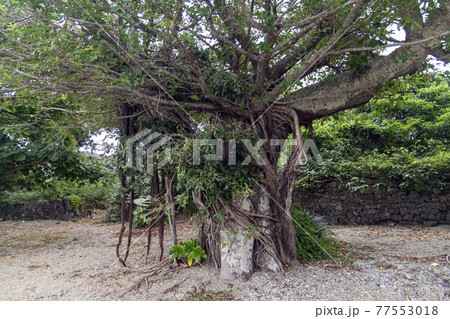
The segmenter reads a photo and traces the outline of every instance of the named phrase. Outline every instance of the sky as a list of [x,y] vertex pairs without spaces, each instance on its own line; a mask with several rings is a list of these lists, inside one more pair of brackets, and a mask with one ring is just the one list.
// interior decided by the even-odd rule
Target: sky
[[[432,56],[428,56],[431,58],[430,62],[440,71],[450,71],[450,64],[445,65],[444,63],[438,60]],[[392,35],[393,38],[400,41],[405,41],[406,37],[406,32],[402,29],[398,30],[397,26],[392,26],[392,31],[395,31]],[[387,55],[389,54],[399,47],[400,46],[394,46],[396,47],[391,47],[384,50],[383,55]]]

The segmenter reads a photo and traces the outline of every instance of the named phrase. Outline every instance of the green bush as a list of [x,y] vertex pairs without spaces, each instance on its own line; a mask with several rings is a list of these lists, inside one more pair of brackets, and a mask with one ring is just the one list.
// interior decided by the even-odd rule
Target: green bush
[[46,190],[30,191],[24,191],[19,191],[11,192],[7,191],[3,192],[0,198],[0,203],[4,203],[6,204],[13,205],[22,203],[30,201],[37,201],[44,202],[55,198],[51,191]]
[[[106,212],[103,222],[110,223],[115,223],[120,222],[121,218],[120,214],[121,212],[121,199],[122,193],[119,185],[111,190],[105,198],[105,202]],[[126,200],[126,206],[127,212],[129,207],[129,200]]]
[[185,242],[181,242],[171,248],[168,255],[171,255],[173,260],[178,260],[191,266],[194,262],[199,263],[203,259],[207,258],[205,251],[200,247],[197,240],[195,239]]
[[307,262],[331,258],[337,256],[338,247],[337,243],[330,237],[331,233],[322,218],[314,215],[296,206],[292,206],[291,210],[296,236],[296,245],[298,256],[302,261]]
[[363,191],[369,187],[365,182],[367,178],[377,178],[379,185],[387,186],[391,185],[406,190],[419,190],[435,187],[445,189],[450,179],[450,153],[448,148],[450,139],[450,73],[432,74],[420,74],[393,81],[372,100],[363,107],[342,112],[313,122],[315,141],[323,159],[322,164],[311,160],[299,173],[297,184],[301,189],[313,189],[317,181],[337,181],[352,191]]
[[80,197],[77,195],[70,195],[66,197],[67,203],[70,209],[75,210],[73,211],[78,211],[80,207],[81,203],[81,197]]
[[0,194],[0,204],[4,203],[10,205],[18,204],[33,201],[45,202],[51,200],[67,200],[68,197],[73,195],[79,197],[85,207],[89,207],[101,209],[105,209],[107,207],[108,199],[114,191],[115,184],[98,183],[94,184],[86,184],[70,183],[54,180],[52,188],[37,188],[33,190],[27,190],[5,191]]

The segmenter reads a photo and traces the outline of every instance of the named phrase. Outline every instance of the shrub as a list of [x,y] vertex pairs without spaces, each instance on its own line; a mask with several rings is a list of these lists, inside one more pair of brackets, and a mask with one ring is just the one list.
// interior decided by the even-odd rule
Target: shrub
[[50,199],[54,199],[54,195],[53,198],[51,192],[42,190],[34,191],[25,191],[21,190],[19,191],[11,192],[7,191],[3,192],[0,197],[0,203],[12,205],[23,203],[31,201],[35,201],[44,202]]
[[332,233],[327,227],[323,219],[304,210],[298,207],[294,206],[291,209],[295,232],[296,234],[296,245],[298,256],[302,261],[307,262],[326,259],[336,256],[338,249],[337,242],[328,236]]
[[203,259],[207,258],[205,251],[200,247],[197,240],[195,239],[185,242],[181,242],[176,245],[172,247],[169,253],[171,255],[173,260],[177,260],[187,264],[191,266],[195,263],[199,263]]
[[70,195],[66,197],[67,203],[70,209],[75,210],[73,211],[78,211],[81,204],[81,197],[80,197],[77,195]]
[[[106,213],[104,218],[103,221],[107,223],[115,223],[120,222],[121,218],[121,197],[122,195],[120,187],[116,187],[111,190],[111,191],[105,199]],[[129,199],[127,199],[126,204],[126,209],[128,212],[129,206]],[[127,216],[129,214],[126,214],[126,218]]]
[[363,191],[369,187],[365,181],[375,177],[379,183],[373,187],[384,186],[388,189],[392,186],[405,190],[421,190],[436,187],[442,189],[448,188],[450,177],[450,154],[449,150],[450,130],[450,73],[440,74],[416,74],[416,75],[392,81],[388,86],[379,92],[375,98],[362,107],[345,111],[313,122],[314,132],[314,139],[323,159],[322,163],[311,161],[299,172],[297,184],[301,189],[310,189],[315,187],[317,181],[336,181],[352,191]]

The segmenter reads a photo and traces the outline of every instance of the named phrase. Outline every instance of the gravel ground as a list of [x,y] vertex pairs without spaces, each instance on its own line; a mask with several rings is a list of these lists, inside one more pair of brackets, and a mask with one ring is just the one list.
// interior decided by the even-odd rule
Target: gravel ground
[[[206,267],[164,269],[165,273],[159,273],[145,281],[150,267],[157,262],[157,234],[153,238],[153,245],[148,263],[145,262],[145,249],[146,239],[141,230],[136,232],[127,269],[116,263],[115,248],[119,226],[100,223],[95,218],[74,222],[41,221],[23,222],[0,221],[0,300],[177,300],[190,299],[281,300],[450,300],[450,265],[446,258],[450,251],[450,229],[447,225],[432,228],[389,226],[364,226],[332,227],[336,238],[346,247],[347,255],[339,258],[339,265],[331,260],[291,268],[282,273],[256,272],[248,282],[226,282],[219,280],[217,270]],[[196,236],[195,225],[190,221],[178,225],[182,241]],[[170,245],[170,237],[167,233],[165,237],[166,255]]]

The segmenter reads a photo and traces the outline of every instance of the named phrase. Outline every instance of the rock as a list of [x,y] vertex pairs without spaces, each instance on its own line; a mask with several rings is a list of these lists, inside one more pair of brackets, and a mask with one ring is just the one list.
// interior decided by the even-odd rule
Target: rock
[[[401,190],[390,183],[391,188],[389,194],[384,186],[370,188],[364,193],[348,191],[345,187],[339,187],[338,182],[324,182],[320,184],[320,191],[303,192],[302,197],[298,196],[294,197],[293,201],[298,203],[309,211],[313,211],[324,217],[327,222],[333,224],[352,224],[357,223],[368,224],[380,221],[390,221],[421,224],[425,221],[435,221],[438,223],[450,223],[449,205],[450,201],[450,195],[447,190],[442,190],[438,188],[427,189],[418,191],[413,190],[409,191]],[[380,183],[375,179],[368,179],[366,183],[376,185]],[[435,225],[435,223],[425,222],[429,225]]]
[[403,274],[406,279],[409,280],[413,280],[413,277],[410,275],[406,273]]
[[13,205],[9,205],[0,209],[0,218],[8,220],[10,219],[15,220],[61,220],[65,221],[76,220],[81,218],[90,217],[92,213],[91,209],[80,206],[78,211],[74,211],[67,206],[64,200],[51,200],[42,202],[40,201],[33,200]]
[[401,219],[404,221],[413,221],[413,217],[409,214],[405,216]]
[[381,191],[379,190],[375,190],[374,194],[374,198],[377,200],[379,200],[383,198],[383,195]]
[[423,220],[423,225],[429,227],[437,226],[439,224],[436,221],[432,220],[425,220],[424,222]]

